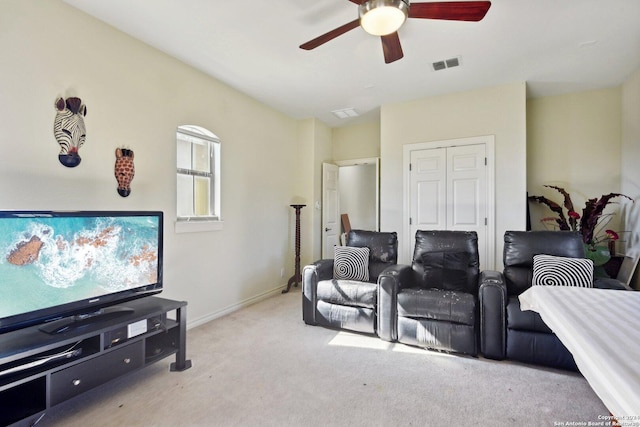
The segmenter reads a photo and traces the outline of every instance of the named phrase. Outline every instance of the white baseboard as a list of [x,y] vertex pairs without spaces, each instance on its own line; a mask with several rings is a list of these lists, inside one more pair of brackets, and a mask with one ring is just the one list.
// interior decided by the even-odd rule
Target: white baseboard
[[187,321],[187,330],[209,322],[246,307],[266,299],[282,292],[286,285],[281,285],[268,291],[237,303],[200,318]]

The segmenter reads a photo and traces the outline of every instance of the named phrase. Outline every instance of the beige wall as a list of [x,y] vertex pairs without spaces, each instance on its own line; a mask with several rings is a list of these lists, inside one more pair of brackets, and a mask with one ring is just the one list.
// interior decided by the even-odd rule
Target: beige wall
[[[640,153],[640,69],[620,87],[550,97],[531,99],[526,102],[526,187],[529,194],[544,195],[560,203],[559,192],[543,188],[545,184],[562,186],[571,192],[575,207],[582,208],[587,197],[596,197],[612,192],[621,192],[635,199],[635,204],[622,199],[614,199],[621,205],[620,214],[614,215],[608,226],[623,232],[624,241],[619,244],[618,249],[632,256],[640,255],[640,171],[637,165]],[[467,97],[474,98],[476,94],[469,92],[383,107],[383,125],[376,122],[333,129],[333,152],[336,160],[369,157],[376,147],[367,145],[381,127],[390,128],[398,141],[420,142],[456,138],[464,134],[458,127],[456,115],[451,113],[459,102],[459,109],[469,116],[475,109],[465,105]],[[402,144],[395,143],[388,139],[380,145],[383,153],[382,195],[383,227],[399,227],[401,220],[393,220],[401,206],[401,178],[396,174],[401,160]],[[400,129],[407,120],[403,118],[404,109],[414,110],[425,117],[421,122],[436,123],[427,130],[410,126],[406,129]],[[539,205],[531,204],[533,229],[542,229],[539,219],[550,212]],[[448,108],[430,115],[424,104],[435,108],[440,101]],[[514,171],[517,166],[503,160],[502,168]],[[618,203],[609,205],[607,212],[618,212]],[[396,167],[385,168],[385,162],[395,159]],[[496,176],[496,194],[500,193],[500,179]],[[520,158],[516,148],[510,146],[508,151]],[[519,221],[516,215],[511,215],[514,225]],[[496,260],[501,259],[501,252],[497,247]],[[498,147],[496,157],[506,152]],[[501,238],[501,231],[497,229],[497,243]],[[518,224],[515,228],[522,229],[525,224]],[[434,135],[421,137],[421,133]],[[447,125],[440,126],[443,119]]]
[[380,157],[380,121],[369,122],[356,124],[332,129],[332,134],[333,160],[336,161]]
[[321,258],[321,232],[322,222],[321,209],[316,208],[316,203],[322,204],[322,162],[333,162],[332,155],[331,129],[322,122],[316,119],[299,120],[298,129],[299,151],[299,162],[298,175],[295,179],[298,192],[302,197],[303,202],[307,205],[301,212],[301,264],[305,265]]
[[[314,190],[316,184],[316,180],[314,172],[315,168],[314,149],[315,143],[314,130],[315,120],[311,119],[298,121],[297,132],[298,148],[297,153],[296,172],[297,178],[294,184],[294,198],[292,202],[306,205],[301,211],[301,264],[305,265],[314,260],[314,240],[319,232],[314,225],[316,221],[313,201],[315,197]],[[289,233],[290,235],[290,241],[294,242],[295,234],[295,230],[291,229]],[[294,214],[295,210],[291,209],[291,220],[295,220]]]
[[[293,273],[292,221],[290,204],[297,179],[298,142],[297,122],[205,75],[58,1],[24,0],[2,0],[0,4],[0,88],[2,131],[0,135],[0,209],[66,209],[161,210],[165,212],[164,296],[189,301],[189,322],[200,322],[279,289]],[[225,229],[215,232],[175,234],[173,227],[175,215],[176,160],[175,128],[183,123],[204,126],[220,137],[222,142],[222,211]],[[80,152],[82,162],[77,168],[65,168],[57,160],[59,147],[53,136],[54,102],[58,96],[79,96],[87,106],[87,142]],[[114,175],[115,149],[121,145],[134,149],[136,172],[130,197],[124,199],[117,194]]]
[[[496,267],[501,269],[503,238],[505,230],[521,230],[525,229],[526,207],[525,199],[526,183],[526,90],[524,82],[507,85],[383,106],[381,116],[381,230],[386,231],[396,231],[401,234],[403,226],[403,174],[402,167],[403,145],[416,143],[495,134],[495,185],[496,215],[495,224],[496,234],[495,251]],[[405,255],[404,262],[410,262],[409,256]],[[399,244],[405,248],[406,241]]]
[[[190,324],[202,322],[276,290],[293,274],[294,214],[288,204],[303,201],[302,264],[320,258],[320,213],[313,205],[321,199],[321,162],[381,156],[381,218],[383,230],[402,230],[402,148],[404,144],[491,134],[496,136],[496,260],[502,260],[501,235],[508,229],[524,229],[527,167],[540,168],[539,160],[527,165],[526,142],[525,83],[519,83],[383,106],[380,121],[332,129],[315,119],[296,121],[56,0],[3,0],[0,4],[0,49],[2,53],[0,89],[2,119],[0,171],[1,209],[157,209],[165,211],[165,297],[188,300]],[[175,128],[182,123],[206,127],[222,139],[223,231],[177,234],[172,230],[175,217]],[[87,105],[87,143],[81,150],[82,164],[72,170],[59,165],[57,158],[59,148],[53,137],[54,99],[59,96],[80,96]],[[640,180],[636,163],[639,155],[640,72],[636,72],[622,88],[622,191],[637,197]],[[129,198],[119,197],[113,175],[114,149],[120,146],[128,146],[136,153],[136,175]],[[638,210],[625,213],[636,243],[640,240],[637,222]],[[73,55],[61,55],[63,41]],[[536,172],[530,172],[531,181],[541,182]],[[540,115],[549,114],[541,107]]]
[[[624,220],[623,230],[628,230],[626,248],[627,255],[640,256],[640,133],[640,68],[630,76],[622,86],[622,120],[621,175],[621,191],[635,199],[633,204],[625,203],[622,216]],[[640,289],[640,274],[636,273],[634,284],[636,289]]]
[[[530,195],[542,195],[561,204],[564,199],[557,191],[543,187],[543,185],[558,185],[570,193],[575,209],[581,214],[585,201],[589,198],[598,198],[604,194],[620,192],[621,119],[622,108],[620,87],[576,93],[565,95],[532,99],[527,102],[527,136],[528,140],[527,153],[527,189]],[[531,208],[532,229],[546,229],[539,220],[544,217],[553,216],[549,210],[533,202]],[[607,227],[620,231],[620,215],[613,215]],[[605,212],[617,213],[617,204],[610,204]]]

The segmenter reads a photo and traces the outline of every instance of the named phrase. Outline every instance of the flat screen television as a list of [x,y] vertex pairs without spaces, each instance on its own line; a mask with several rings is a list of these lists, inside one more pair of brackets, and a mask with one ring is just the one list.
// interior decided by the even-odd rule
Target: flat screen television
[[61,332],[91,322],[94,316],[111,317],[130,310],[126,306],[116,307],[120,303],[162,292],[163,230],[163,213],[158,211],[0,211],[0,334],[41,323],[41,330],[50,333]]

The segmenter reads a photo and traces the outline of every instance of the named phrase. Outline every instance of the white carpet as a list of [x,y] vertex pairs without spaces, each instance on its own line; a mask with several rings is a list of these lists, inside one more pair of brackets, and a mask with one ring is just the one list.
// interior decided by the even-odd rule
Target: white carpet
[[579,374],[507,362],[447,355],[385,342],[373,337],[305,325],[302,320],[300,289],[295,287],[289,294],[277,296],[188,331],[187,356],[194,363],[192,368],[182,373],[168,372],[169,359],[103,386],[56,407],[45,416],[39,425],[48,426],[428,426],[552,426],[562,423],[595,422],[608,411]]

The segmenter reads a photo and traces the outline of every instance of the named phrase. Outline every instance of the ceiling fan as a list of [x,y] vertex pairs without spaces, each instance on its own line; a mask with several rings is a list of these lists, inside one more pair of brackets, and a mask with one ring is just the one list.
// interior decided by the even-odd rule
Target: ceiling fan
[[359,18],[326,33],[301,45],[300,49],[311,50],[361,25],[370,34],[380,36],[382,44],[386,64],[399,60],[404,56],[397,31],[404,23],[407,18],[431,19],[465,21],[479,21],[483,19],[491,5],[490,1],[423,2],[410,4],[410,0],[348,0],[359,5]]

